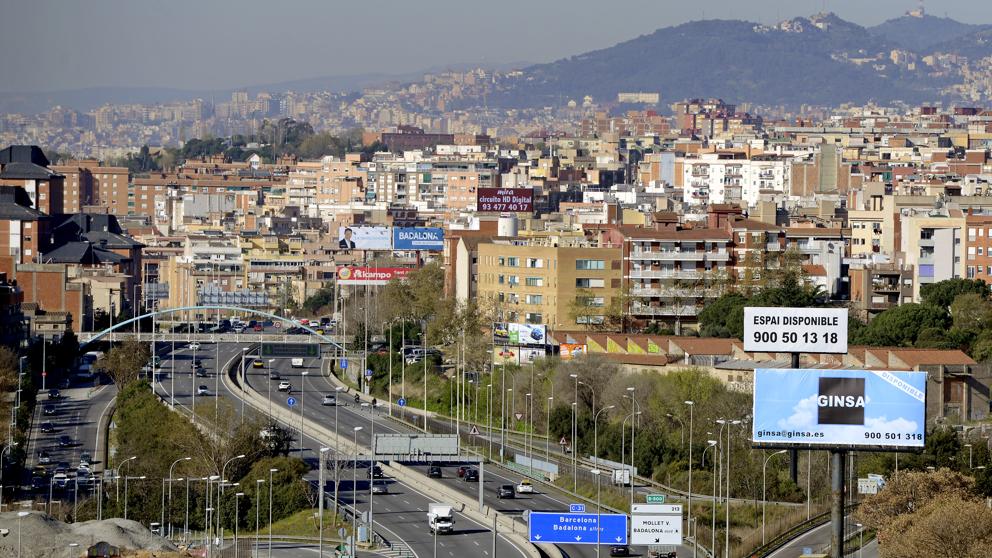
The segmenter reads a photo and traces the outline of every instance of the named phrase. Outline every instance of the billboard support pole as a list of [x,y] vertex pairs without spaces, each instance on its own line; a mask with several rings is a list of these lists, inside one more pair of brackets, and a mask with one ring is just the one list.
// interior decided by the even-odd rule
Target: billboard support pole
[[831,472],[832,479],[831,486],[831,558],[843,558],[843,551],[845,532],[845,485],[846,450],[830,450],[832,463]]
[[[794,484],[798,485],[798,466],[799,458],[798,449],[794,448],[789,450],[789,466],[790,478],[793,483]],[[793,369],[797,369],[801,368],[800,361],[800,353],[793,352],[795,353],[791,353],[791,366]]]

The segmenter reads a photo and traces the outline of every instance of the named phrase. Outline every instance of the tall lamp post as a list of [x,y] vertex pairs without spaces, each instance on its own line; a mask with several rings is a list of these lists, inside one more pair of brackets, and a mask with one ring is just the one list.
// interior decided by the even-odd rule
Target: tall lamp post
[[[711,515],[712,519],[711,536],[711,556],[716,556],[715,542],[716,508],[717,500],[716,491],[717,481],[716,468],[718,460],[717,451],[718,440],[707,440],[707,448],[713,448],[713,476],[712,506]],[[698,538],[694,532],[694,558],[698,547]],[[704,447],[703,462],[705,461],[705,449]]]
[[692,456],[693,420],[693,416],[694,400],[685,400],[684,404],[688,406],[690,419],[689,424],[689,452],[688,457],[689,461],[688,482],[687,522],[691,521],[692,515],[692,469],[693,463]]
[[[218,485],[217,507],[219,508],[222,495],[226,480],[225,476],[226,472],[226,467],[232,462],[236,460],[245,458],[245,454],[239,454],[226,461],[223,466],[220,479]],[[217,513],[217,530],[220,534],[221,514]]]
[[115,476],[115,487],[116,491],[115,498],[119,505],[120,497],[119,490],[119,486],[120,470],[124,465],[137,458],[137,456],[133,456],[126,459],[119,464],[116,469]]
[[965,445],[963,446],[968,448],[969,456],[968,465],[969,463],[969,470],[973,469],[973,448],[971,443],[963,444]]
[[[168,496],[170,513],[169,516],[169,521],[171,525],[171,517],[172,499],[171,495],[172,477],[173,470],[176,464],[185,461],[190,461],[192,457],[184,457],[176,460],[170,465],[168,477]],[[162,510],[160,528],[164,531],[166,523],[165,522],[165,490],[163,490],[162,501]]]
[[259,516],[261,484],[265,482],[265,479],[256,479],[255,500],[254,505],[256,512],[256,526],[254,538],[255,546],[254,558],[259,558],[259,535],[260,523]]
[[318,454],[319,466],[318,489],[318,499],[319,501],[318,516],[319,527],[318,530],[319,545],[318,556],[323,557],[323,521],[324,499],[324,466],[325,454],[331,449],[328,447],[321,447]]
[[601,476],[603,471],[597,468],[589,471],[597,477],[597,516],[596,529],[597,533],[596,552],[597,558],[600,558],[601,546],[601,500],[600,496],[601,484]]
[[762,469],[762,545],[764,545],[766,541],[766,505],[767,501],[766,490],[766,467],[770,459],[778,455],[786,453],[786,450],[781,450],[773,453],[767,457],[764,461]]
[[594,416],[594,456],[596,459],[598,466],[598,419],[600,414],[608,410],[615,408],[615,405],[609,405],[599,410]]
[[[239,551],[238,544],[238,531],[240,519],[239,512],[239,504],[240,498],[244,496],[244,492],[237,492],[235,495],[235,508],[234,531],[234,536],[235,558],[238,558]],[[221,533],[221,539],[223,536]]]
[[353,427],[354,441],[354,455],[352,488],[352,515],[353,519],[351,552],[352,558],[355,558],[356,554],[357,532],[357,463],[358,455],[357,436],[359,431],[363,429],[362,425]]
[[573,373],[568,376],[574,380],[574,400],[572,408],[572,433],[571,445],[572,453],[573,475],[573,492],[577,492],[577,460],[576,455],[577,445],[576,441],[577,433],[578,392],[578,375]]
[[125,485],[124,508],[124,520],[127,520],[128,512],[128,483],[129,479],[140,480],[145,480],[146,476],[143,475],[135,477],[125,476]]
[[269,483],[268,512],[269,516],[268,527],[268,558],[271,558],[272,554],[272,523],[273,519],[272,515],[273,505],[272,507],[273,484],[273,473],[278,472],[278,468],[269,468]]
[[730,438],[733,425],[737,425],[741,424],[741,420],[723,420],[722,424],[728,425],[727,434],[726,458],[727,462],[726,469],[726,486],[725,497],[727,502],[725,513],[726,517],[725,540],[725,548],[724,550],[725,558],[730,558],[730,509],[731,505],[730,488],[731,464],[732,448]]

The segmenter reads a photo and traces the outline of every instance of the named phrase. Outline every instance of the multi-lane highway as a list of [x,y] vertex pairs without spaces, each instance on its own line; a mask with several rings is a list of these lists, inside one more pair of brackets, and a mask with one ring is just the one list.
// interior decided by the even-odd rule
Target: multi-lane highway
[[[375,531],[390,541],[401,541],[420,557],[433,556],[434,539],[427,528],[426,513],[429,503],[438,500],[417,487],[409,486],[389,479],[389,494],[376,496],[374,502]],[[223,382],[216,382],[217,356],[222,366],[241,356],[241,345],[223,344],[218,348],[211,344],[201,344],[196,357],[206,369],[206,377],[192,376],[192,349],[177,347],[176,353],[163,356],[163,365],[168,372],[174,355],[177,369],[156,385],[156,390],[170,402],[174,392],[176,405],[192,409],[197,386],[208,386],[211,395],[196,396],[196,405],[212,405],[215,386],[220,385],[220,396],[228,398],[240,409],[237,395],[227,391]],[[308,359],[302,368],[291,368],[289,359],[277,359],[271,368],[293,384],[292,395],[297,401],[295,408],[303,410],[306,423],[316,422],[327,428],[334,428],[333,408],[320,405],[324,394],[334,389],[319,389],[320,361]],[[438,554],[442,556],[492,555],[492,535],[489,526],[479,524],[466,517],[458,517],[455,536],[438,536]],[[366,466],[360,461],[355,486],[351,482],[353,470],[346,459],[339,484],[340,502],[353,505],[362,513],[368,510],[369,489]],[[351,437],[353,426],[366,425],[358,433],[357,440],[360,445],[369,446],[371,425],[354,405],[342,405],[338,410],[338,430],[343,437]],[[253,368],[253,358],[249,356],[245,360],[251,384],[267,399],[270,393],[272,404],[286,407],[287,394],[277,390],[278,379],[273,381],[269,392],[269,368]],[[305,432],[303,452],[299,447],[299,422],[288,426],[294,437],[293,452],[315,466],[320,443]],[[501,536],[497,541],[496,554],[501,557],[526,556],[523,552]],[[376,420],[376,432],[385,432],[385,421]],[[333,482],[329,481],[329,494],[333,495]]]

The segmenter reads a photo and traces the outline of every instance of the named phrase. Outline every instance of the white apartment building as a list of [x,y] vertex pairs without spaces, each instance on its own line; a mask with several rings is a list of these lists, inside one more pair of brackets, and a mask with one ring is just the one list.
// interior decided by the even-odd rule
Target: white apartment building
[[684,201],[690,205],[703,206],[713,203],[743,203],[750,207],[756,205],[762,194],[781,193],[788,192],[788,180],[791,170],[788,159],[777,155],[754,155],[749,159],[738,153],[705,153],[701,154],[676,158],[676,173],[681,166],[681,177],[684,194]]

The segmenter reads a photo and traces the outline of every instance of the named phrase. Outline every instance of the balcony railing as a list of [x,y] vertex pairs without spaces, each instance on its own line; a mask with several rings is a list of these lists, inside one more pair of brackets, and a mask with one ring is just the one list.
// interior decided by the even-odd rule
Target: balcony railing
[[703,274],[698,271],[663,271],[641,270],[631,270],[628,277],[632,279],[646,278],[669,279],[699,279],[703,278]]
[[713,298],[719,296],[719,292],[714,289],[680,289],[668,287],[656,288],[636,288],[631,289],[630,294],[632,297],[655,298]]
[[699,311],[699,307],[695,305],[671,306],[656,306],[632,305],[630,310],[633,315],[646,316],[677,316],[681,317],[692,316],[696,316]]

